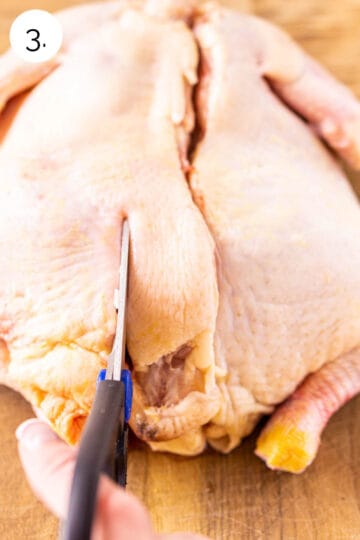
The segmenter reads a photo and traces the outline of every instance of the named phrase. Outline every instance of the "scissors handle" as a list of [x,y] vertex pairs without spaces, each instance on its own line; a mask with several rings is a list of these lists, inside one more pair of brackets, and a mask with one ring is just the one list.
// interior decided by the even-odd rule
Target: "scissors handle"
[[90,540],[93,517],[95,510],[97,491],[100,474],[104,473],[122,485],[126,485],[126,475],[122,469],[123,447],[126,443],[127,431],[124,424],[124,385],[122,381],[110,380],[103,380],[98,382],[94,403],[86,423],[80,446],[74,474],[69,505],[68,517],[63,530],[63,540]]

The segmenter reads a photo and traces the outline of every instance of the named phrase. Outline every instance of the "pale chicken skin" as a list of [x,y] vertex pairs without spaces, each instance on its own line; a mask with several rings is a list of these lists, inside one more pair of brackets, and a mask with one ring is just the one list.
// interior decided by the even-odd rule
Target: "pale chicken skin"
[[[128,216],[131,234],[127,345],[136,370],[141,373],[147,366],[185,346],[187,363],[183,376],[183,399],[179,411],[175,405],[149,428],[147,417],[158,413],[156,407],[149,407],[144,413],[143,398],[135,378],[134,427],[145,439],[149,430],[153,437],[173,438],[190,429],[197,430],[213,416],[219,406],[219,392],[215,384],[213,339],[218,301],[213,241],[184,181],[177,143],[192,126],[192,111],[186,111],[188,79],[196,81],[197,53],[192,36],[182,21],[166,23],[132,10],[122,11],[118,2],[95,34],[91,31],[69,41],[58,61],[59,65],[29,93],[11,103],[2,117],[0,243],[2,271],[0,281],[1,307],[2,370],[6,381],[18,388],[46,416],[58,433],[70,442],[75,442],[91,405],[98,369],[104,366],[112,345],[115,323],[113,296],[118,274],[121,222]],[[23,88],[26,83],[14,59],[16,71],[4,100]],[[73,11],[73,25],[82,15],[82,9]],[[3,58],[11,78],[11,60]]]
[[[228,373],[220,387],[223,394],[222,407],[206,431],[212,446],[227,451],[237,445],[243,436],[251,430],[261,413],[270,411],[294,391],[300,381],[326,363],[340,358],[360,345],[360,217],[359,205],[341,169],[306,124],[285,107],[263,78],[265,71],[277,70],[275,77],[288,76],[287,84],[306,76],[307,60],[285,36],[265,22],[224,10],[209,9],[204,20],[199,20],[194,30],[202,52],[202,76],[197,96],[197,107],[203,111],[200,121],[203,133],[192,160],[191,189],[216,242],[220,298],[215,345],[217,365]],[[338,92],[341,99],[343,90],[325,78],[317,96],[315,73],[310,104],[315,108],[325,92]],[[354,354],[359,366],[350,373],[358,386],[360,356]],[[285,60],[281,59],[280,45],[286,52]],[[359,106],[350,101],[356,115]],[[356,159],[356,149],[352,149],[351,158]],[[343,145],[349,156],[351,151]],[[301,97],[308,100],[305,92]]]
[[[114,334],[113,290],[116,285],[121,223],[128,216],[131,234],[127,344],[132,363],[135,396],[131,424],[136,433],[156,449],[188,454],[200,453],[207,442],[224,453],[234,448],[264,414],[270,414],[284,399],[259,440],[257,452],[270,466],[300,473],[314,458],[328,416],[360,389],[360,206],[337,162],[315,132],[354,166],[360,166],[360,107],[354,96],[303,54],[282,32],[264,22],[208,3],[152,1],[131,10],[124,1],[72,9],[61,14],[66,36],[63,52],[53,61],[41,66],[23,65],[9,53],[0,59],[0,104],[24,90],[33,88],[6,105],[0,121],[0,255],[2,271],[0,279],[0,360],[2,381],[19,389],[67,442],[76,443],[92,402],[97,371],[105,365]],[[87,21],[80,36],[75,32],[79,20]]]

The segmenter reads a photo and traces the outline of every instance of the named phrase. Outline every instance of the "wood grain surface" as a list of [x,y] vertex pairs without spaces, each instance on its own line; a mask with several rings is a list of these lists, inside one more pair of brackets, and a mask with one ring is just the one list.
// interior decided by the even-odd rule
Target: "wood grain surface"
[[[344,407],[331,421],[325,432],[319,454],[314,464],[301,476],[270,472],[253,454],[256,434],[247,439],[242,446],[227,456],[221,456],[212,451],[192,459],[164,454],[154,454],[139,442],[132,442],[129,460],[129,487],[150,509],[156,530],[164,532],[180,530],[201,532],[217,540],[267,539],[272,540],[342,540],[360,539],[360,396]],[[360,0],[303,0],[299,2],[285,2],[281,0],[227,0],[226,4],[248,10],[279,24],[300,42],[305,49],[319,59],[360,97],[360,71],[358,67],[360,56]],[[27,486],[18,461],[13,433],[19,422],[32,415],[30,407],[18,395],[0,386],[0,422],[2,449],[0,456],[0,540],[34,539],[34,540],[57,538],[57,522],[35,499]],[[17,14],[29,8],[43,8],[51,11],[79,3],[71,0],[0,0],[0,53],[8,47],[8,35],[10,24]],[[352,174],[353,185],[360,192],[359,176]]]

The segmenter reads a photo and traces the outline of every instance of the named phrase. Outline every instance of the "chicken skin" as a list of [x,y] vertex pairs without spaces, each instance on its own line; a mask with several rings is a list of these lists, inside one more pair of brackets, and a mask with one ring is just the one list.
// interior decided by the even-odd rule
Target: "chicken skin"
[[[207,436],[214,447],[228,452],[253,428],[261,413],[268,412],[290,395],[307,375],[320,369],[317,378],[321,381],[322,366],[328,362],[327,372],[339,371],[343,362],[349,377],[337,376],[338,384],[323,384],[321,389],[323,406],[335,399],[332,393],[348,389],[352,395],[359,390],[360,352],[360,238],[356,231],[360,225],[359,205],[339,166],[305,123],[286,107],[277,94],[311,120],[319,132],[326,132],[326,126],[340,122],[341,137],[328,139],[355,165],[359,165],[359,148],[349,135],[359,119],[359,106],[353,97],[311,61],[282,33],[263,21],[225,10],[209,9],[195,25],[195,32],[202,54],[202,74],[197,95],[197,108],[202,111],[200,118],[202,135],[192,160],[191,189],[216,242],[220,299],[215,344],[217,365],[227,373],[220,387],[223,395],[222,406],[207,428]],[[271,444],[270,432],[259,440],[258,453],[262,456],[265,440],[269,465],[297,471],[303,469],[315,453],[314,439],[318,440],[319,430],[310,429],[308,441],[306,421],[292,422],[291,411],[271,430],[276,440]],[[307,417],[317,418],[316,406],[310,404],[314,393],[306,392]],[[297,454],[287,447],[302,438],[304,447]],[[350,364],[347,354],[353,350]]]
[[353,95],[304,54],[286,35],[264,21],[207,3],[152,0],[145,3],[110,2],[71,9],[59,14],[65,30],[64,50],[53,60],[41,65],[24,65],[9,52],[0,59],[0,103],[4,107],[0,121],[0,260],[0,380],[20,390],[65,440],[75,444],[92,403],[97,372],[105,365],[116,327],[112,293],[116,285],[122,221],[128,217],[131,235],[127,340],[135,391],[131,427],[155,449],[194,455],[202,451],[207,442],[220,451],[229,452],[251,431],[261,416],[277,409],[258,441],[257,453],[271,467],[300,473],[316,456],[322,430],[331,414],[360,389],[360,207],[339,164],[318,136],[356,168],[360,166],[360,106]]
[[[188,104],[189,85],[196,81],[197,53],[191,33],[182,22],[163,22],[133,10],[122,11],[120,2],[109,6],[108,14],[95,34],[90,30],[79,36],[71,36],[60,58],[56,59],[44,79],[45,67],[19,66],[11,56],[2,58],[3,101],[40,79],[34,90],[12,101],[2,115],[0,245],[2,274],[0,279],[2,366],[5,381],[19,389],[48,419],[58,433],[72,444],[77,440],[84,420],[91,406],[98,369],[105,366],[112,343],[115,325],[113,294],[117,280],[121,226],[124,216],[128,218],[131,231],[131,250],[127,336],[128,351],[136,368],[133,428],[144,438],[173,439],[187,432],[187,439],[203,437],[201,427],[218,411],[220,395],[215,383],[213,339],[218,301],[213,240],[188,190],[181,168],[181,156],[194,119]],[[158,361],[181,373],[181,404],[174,403],[171,387],[163,386],[161,398],[145,402],[138,379],[146,386],[146,370]],[[64,14],[74,25],[82,19],[83,7]],[[167,406],[159,418],[158,410],[164,401]],[[93,7],[95,20],[101,5]]]

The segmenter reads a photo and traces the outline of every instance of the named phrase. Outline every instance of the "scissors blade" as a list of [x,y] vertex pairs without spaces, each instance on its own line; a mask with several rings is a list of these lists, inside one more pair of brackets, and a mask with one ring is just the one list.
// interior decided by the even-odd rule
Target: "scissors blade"
[[125,366],[125,339],[126,335],[125,326],[126,304],[127,293],[128,271],[129,248],[130,238],[130,234],[128,221],[126,219],[123,223],[121,239],[121,255],[119,271],[119,287],[115,290],[114,299],[115,306],[117,310],[117,320],[115,336],[112,350],[109,356],[108,365],[106,372],[106,379],[121,380],[121,373]]

